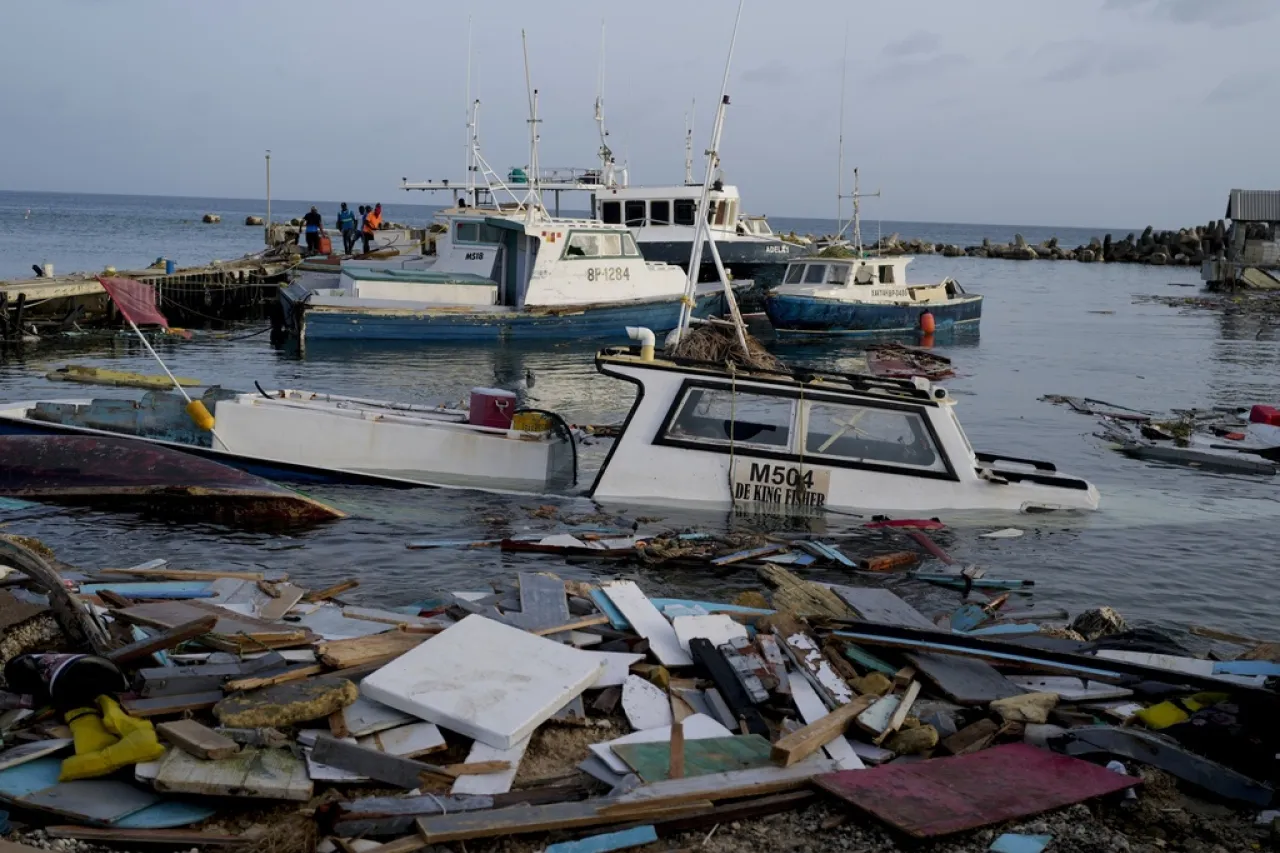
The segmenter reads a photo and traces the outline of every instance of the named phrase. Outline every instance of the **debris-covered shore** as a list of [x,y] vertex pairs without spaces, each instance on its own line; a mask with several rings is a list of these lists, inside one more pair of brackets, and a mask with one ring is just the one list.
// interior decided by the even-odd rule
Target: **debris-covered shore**
[[[876,519],[880,539],[825,540],[808,535],[715,534],[692,530],[567,526],[562,531],[471,541],[436,539],[406,543],[414,549],[492,548],[541,554],[533,568],[475,590],[430,590],[413,606],[390,609],[350,604],[356,580],[309,590],[280,573],[171,567],[162,560],[127,568],[66,567],[40,542],[9,535],[0,540],[0,799],[12,848],[65,850],[460,851],[754,850],[813,851],[1223,851],[1280,849],[1276,807],[1280,642],[1215,628],[1190,629],[1213,643],[1206,655],[1106,607],[1072,615],[1034,598],[1032,583],[956,562],[931,535],[943,525],[930,519]],[[755,590],[722,602],[670,598],[644,573],[655,565],[753,577]],[[910,580],[949,591],[954,601],[940,613],[922,613],[900,596]],[[564,580],[555,572],[565,559],[597,563],[594,582]],[[1016,540],[1023,531],[1005,527],[986,536]],[[815,569],[841,583],[810,581]]]

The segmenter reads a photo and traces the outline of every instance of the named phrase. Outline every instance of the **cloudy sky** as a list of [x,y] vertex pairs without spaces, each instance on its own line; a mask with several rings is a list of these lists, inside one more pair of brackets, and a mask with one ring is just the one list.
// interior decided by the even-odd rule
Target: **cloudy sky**
[[[534,85],[541,90],[543,165],[591,165],[598,144],[593,123],[602,14],[606,25],[605,102],[612,147],[629,164],[632,183],[669,183],[683,178],[683,122],[695,98],[698,154],[709,137],[737,0],[652,0],[604,3],[577,0],[381,0],[377,3],[135,0],[43,0],[7,6],[0,32],[0,189],[253,197],[263,194],[263,152],[272,149],[273,195],[290,199],[405,198],[394,190],[402,178],[462,178],[468,18],[474,20],[472,91],[482,102],[481,147],[498,170],[528,161],[527,108],[519,31],[527,29]],[[871,214],[887,219],[1061,225],[1186,225],[1222,215],[1228,188],[1277,186],[1280,0],[793,0],[789,3],[747,0],[729,87],[731,102],[722,151],[727,178],[741,187],[749,210],[776,216],[834,216],[842,45],[847,28],[849,44],[845,163],[860,166],[865,188],[884,191]]]

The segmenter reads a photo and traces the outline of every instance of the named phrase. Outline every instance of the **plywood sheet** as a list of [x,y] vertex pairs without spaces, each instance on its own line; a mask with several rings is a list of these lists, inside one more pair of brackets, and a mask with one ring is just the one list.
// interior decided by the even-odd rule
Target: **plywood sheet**
[[[627,764],[617,757],[611,747],[618,745],[647,742],[670,741],[671,726],[667,725],[659,728],[635,732],[604,743],[590,745],[591,752],[604,761],[611,771],[622,775],[632,772]],[[699,739],[731,736],[733,732],[709,716],[697,714],[685,718],[682,724],[686,742]]]
[[476,763],[492,761],[505,761],[510,763],[510,770],[493,773],[464,775],[456,779],[450,791],[451,795],[495,795],[510,791],[522,759],[528,747],[531,738],[527,737],[508,749],[498,749],[482,743],[474,743],[466,758],[466,763]]
[[247,749],[235,757],[216,761],[208,761],[195,758],[180,750],[169,750],[154,781],[156,790],[166,792],[306,801],[312,796],[312,785],[305,763],[286,750],[264,749]]
[[1085,761],[1047,751],[1025,744],[1007,744],[972,754],[908,764],[893,763],[862,771],[847,771],[816,777],[815,783],[840,798],[916,838],[930,838],[1014,820],[1112,793],[1139,784],[1139,778],[1118,774]]
[[511,748],[597,680],[604,666],[595,656],[478,615],[470,615],[364,679],[361,690],[367,697],[500,749]]

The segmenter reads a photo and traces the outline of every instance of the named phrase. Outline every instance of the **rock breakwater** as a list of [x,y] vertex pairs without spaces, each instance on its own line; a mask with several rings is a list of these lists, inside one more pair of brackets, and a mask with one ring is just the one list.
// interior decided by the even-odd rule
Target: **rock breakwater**
[[1132,231],[1119,240],[1109,233],[1101,237],[1093,237],[1088,244],[1072,248],[1060,245],[1058,237],[1054,237],[1035,244],[1030,243],[1020,234],[1016,234],[1012,243],[997,243],[985,237],[980,245],[962,246],[955,244],[938,243],[918,238],[903,239],[897,234],[882,238],[876,246],[885,255],[942,255],[946,257],[969,257],[1014,260],[1063,260],[1087,263],[1138,263],[1156,265],[1199,266],[1203,260],[1221,256],[1225,251],[1227,243],[1227,230],[1222,219],[1204,225],[1174,230],[1156,230],[1150,225],[1139,235]]

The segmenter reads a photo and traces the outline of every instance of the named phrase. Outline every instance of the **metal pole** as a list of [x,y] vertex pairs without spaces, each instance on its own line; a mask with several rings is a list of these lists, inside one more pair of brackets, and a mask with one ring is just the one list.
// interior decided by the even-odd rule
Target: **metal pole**
[[271,166],[270,168],[271,154],[270,149],[266,149],[266,221],[265,238],[268,245],[270,245],[270,229],[272,224],[271,203]]

